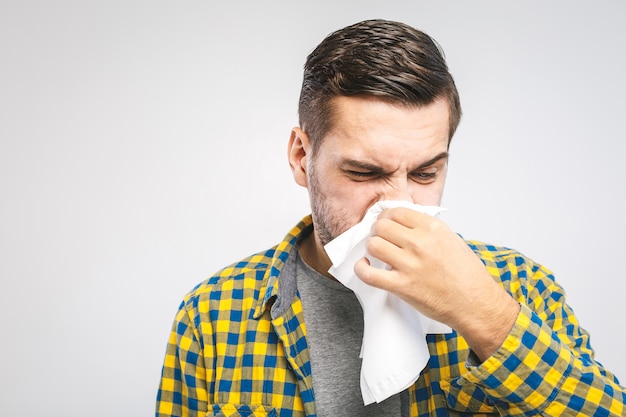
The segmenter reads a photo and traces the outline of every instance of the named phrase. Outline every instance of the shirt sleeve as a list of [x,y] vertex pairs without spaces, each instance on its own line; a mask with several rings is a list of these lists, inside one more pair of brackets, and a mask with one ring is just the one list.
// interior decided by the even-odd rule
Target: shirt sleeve
[[207,411],[207,395],[206,372],[201,347],[199,333],[193,323],[192,316],[183,302],[176,316],[168,342],[156,404],[156,417],[186,417],[205,416]]
[[474,367],[462,378],[479,386],[489,397],[503,415],[518,416],[527,415],[560,416],[564,415],[623,416],[625,412],[626,392],[616,378],[594,359],[594,353],[589,343],[589,334],[579,324],[571,308],[566,304],[564,291],[555,281],[551,273],[542,267],[534,265],[527,270],[529,278],[524,288],[509,288],[521,305],[520,313],[512,330],[499,350],[479,366]]

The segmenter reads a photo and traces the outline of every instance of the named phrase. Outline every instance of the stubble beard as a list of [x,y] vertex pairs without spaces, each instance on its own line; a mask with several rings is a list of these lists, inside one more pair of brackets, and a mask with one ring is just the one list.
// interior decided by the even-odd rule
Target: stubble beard
[[309,187],[310,201],[314,226],[314,230],[322,246],[325,245],[349,228],[349,223],[348,216],[342,212],[333,212],[327,201],[326,195],[321,189],[321,185],[316,174],[316,170],[315,163],[311,163],[309,175]]

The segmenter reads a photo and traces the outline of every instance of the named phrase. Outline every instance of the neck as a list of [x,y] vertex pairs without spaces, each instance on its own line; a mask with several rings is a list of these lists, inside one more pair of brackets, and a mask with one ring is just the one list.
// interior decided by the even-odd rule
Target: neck
[[333,276],[328,273],[328,270],[332,265],[330,260],[319,240],[314,230],[313,233],[310,234],[301,242],[299,247],[300,251],[300,255],[305,262],[312,268],[321,274],[331,279],[336,280]]

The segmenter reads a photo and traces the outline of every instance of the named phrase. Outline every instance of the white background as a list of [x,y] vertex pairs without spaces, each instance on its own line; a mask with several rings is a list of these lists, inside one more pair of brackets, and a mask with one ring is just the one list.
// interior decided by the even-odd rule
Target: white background
[[296,110],[304,58],[328,32],[363,19],[379,17],[405,21],[433,35],[444,48],[461,94],[465,117],[452,143],[449,179],[443,204],[450,210],[443,219],[466,237],[514,247],[555,271],[584,327],[590,330],[599,361],[626,380],[625,341],[626,277],[623,269],[626,227],[624,116],[626,91],[624,1],[532,1],[317,1],[313,2],[107,1],[0,1],[0,359],[0,416],[128,416],[151,415],[166,341],[177,305],[188,290],[220,267],[277,242],[309,210],[306,192],[293,183],[285,155],[290,128],[297,123]]

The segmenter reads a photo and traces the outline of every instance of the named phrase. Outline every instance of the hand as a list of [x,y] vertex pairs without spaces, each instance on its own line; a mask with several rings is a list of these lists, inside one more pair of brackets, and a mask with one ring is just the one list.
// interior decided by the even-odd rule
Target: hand
[[480,260],[462,239],[437,218],[405,208],[392,208],[381,213],[372,228],[372,237],[368,240],[367,250],[370,255],[388,264],[392,269],[386,270],[372,267],[365,257],[355,264],[355,272],[365,283],[394,293],[425,315],[450,326],[463,336],[480,359],[484,360],[498,349],[510,331],[519,313],[519,304],[494,281]]

